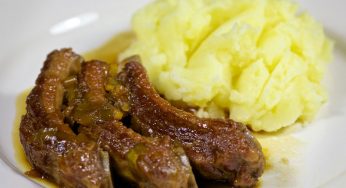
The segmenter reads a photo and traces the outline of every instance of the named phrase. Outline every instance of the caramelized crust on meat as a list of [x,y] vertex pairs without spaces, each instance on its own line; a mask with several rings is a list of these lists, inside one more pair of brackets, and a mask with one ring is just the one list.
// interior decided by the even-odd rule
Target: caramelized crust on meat
[[97,142],[101,147],[109,153],[113,161],[114,166],[120,175],[133,182],[139,187],[155,187],[159,188],[164,187],[170,188],[197,187],[189,162],[182,148],[177,146],[167,137],[159,138],[146,138],[136,133],[132,130],[124,126],[119,120],[122,116],[118,116],[119,111],[107,97],[107,93],[105,89],[109,68],[108,64],[98,61],[83,62],[81,72],[78,76],[78,89],[74,99],[70,97],[73,101],[68,102],[75,106],[71,113],[72,121],[80,125],[79,132],[86,135]]
[[[245,126],[239,123],[229,120],[199,118],[192,114],[175,108],[159,96],[149,83],[144,67],[139,62],[139,57],[134,57],[124,61],[124,68],[115,79],[115,71],[106,63],[99,61],[84,62],[82,58],[70,49],[55,50],[48,55],[34,88],[27,98],[27,112],[21,121],[20,130],[20,139],[28,159],[34,168],[62,187],[113,187],[109,166],[109,155],[117,173],[139,187],[195,188],[197,185],[190,165],[189,160],[197,172],[206,178],[230,182],[233,186],[248,187],[254,186],[263,172],[263,168],[265,163],[261,147]],[[123,125],[121,121],[125,115],[129,115],[132,119],[131,125],[139,134]]]
[[81,135],[76,136],[70,128],[69,125],[64,123],[64,116],[61,110],[63,99],[64,89],[63,82],[70,76],[75,74],[79,71],[82,58],[71,51],[71,49],[63,49],[59,51],[54,51],[48,55],[40,74],[36,81],[36,85],[27,98],[27,113],[23,118],[20,127],[20,139],[28,159],[32,166],[48,177],[62,187],[112,187],[110,172],[107,165],[107,155],[100,150],[96,143],[90,141]]
[[97,141],[104,149],[108,151],[113,161],[114,166],[118,174],[134,183],[139,187],[155,187],[159,188],[163,187],[172,188],[193,188],[197,187],[191,167],[183,149],[172,142],[169,137],[155,138],[146,138],[141,136],[130,129],[115,121],[113,124],[109,123],[103,125],[88,127],[90,126],[82,127],[81,130],[91,138]]
[[124,67],[118,77],[120,82],[127,88],[129,93],[130,113],[134,123],[131,127],[135,130],[146,136],[155,136],[168,135],[173,139],[181,143],[192,165],[200,174],[206,178],[217,180],[226,180],[235,186],[254,186],[263,172],[264,164],[265,163],[261,147],[257,141],[245,126],[232,120],[210,119],[199,118],[192,114],[178,109],[169,104],[166,100],[162,99],[150,84],[144,68],[141,64],[138,57],[133,57],[123,61]]

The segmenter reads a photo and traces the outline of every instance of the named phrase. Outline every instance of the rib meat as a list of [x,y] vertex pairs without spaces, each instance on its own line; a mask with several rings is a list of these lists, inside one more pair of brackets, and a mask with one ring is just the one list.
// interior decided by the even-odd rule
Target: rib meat
[[71,110],[71,120],[79,125],[79,133],[82,133],[94,140],[105,150],[110,154],[117,172],[123,177],[133,182],[139,187],[155,187],[180,188],[197,187],[189,162],[184,151],[181,147],[174,144],[167,136],[159,138],[146,138],[136,133],[132,130],[124,126],[119,120],[121,117],[117,108],[107,97],[107,93],[105,87],[107,84],[109,67],[106,63],[98,61],[90,61],[82,64],[81,72],[78,77],[78,90],[73,89],[78,94],[74,94],[75,98],[69,97],[69,104],[75,106]]
[[235,186],[254,186],[263,172],[264,164],[265,163],[261,147],[257,141],[245,126],[231,120],[211,119],[199,118],[192,114],[178,109],[169,104],[166,100],[162,99],[150,84],[144,68],[140,63],[139,57],[135,56],[124,61],[123,64],[124,68],[118,76],[119,80],[127,89],[129,93],[128,98],[130,105],[130,115],[132,116],[133,124],[131,128],[147,136],[156,136],[167,135],[182,145],[192,165],[200,174],[206,178],[217,180],[226,180]]
[[64,89],[63,82],[68,78],[78,73],[82,59],[81,57],[75,54],[69,49],[63,49],[59,51],[54,51],[48,55],[35,86],[27,98],[27,113],[23,118],[20,125],[20,139],[25,151],[27,158],[34,168],[42,173],[61,187],[112,187],[110,172],[108,166],[107,154],[101,151],[96,143],[88,140],[85,136],[81,135],[76,136],[70,128],[69,125],[64,123],[64,116],[61,111],[63,100]]

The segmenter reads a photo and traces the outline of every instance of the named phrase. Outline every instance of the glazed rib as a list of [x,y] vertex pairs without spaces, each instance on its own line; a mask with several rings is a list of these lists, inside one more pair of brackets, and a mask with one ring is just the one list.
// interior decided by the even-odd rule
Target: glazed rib
[[156,138],[146,138],[136,133],[132,130],[124,126],[119,120],[122,117],[117,115],[119,111],[107,97],[106,87],[109,67],[106,63],[98,61],[90,61],[82,64],[81,72],[78,77],[78,94],[74,95],[78,97],[74,101],[69,103],[76,105],[72,111],[71,116],[74,121],[80,125],[79,132],[85,134],[96,142],[109,153],[113,161],[114,166],[119,175],[131,181],[139,187],[155,187],[159,188],[163,187],[172,188],[197,187],[189,162],[182,148],[174,144],[168,137]]
[[169,104],[166,100],[162,99],[150,84],[144,68],[140,63],[139,57],[135,56],[126,60],[122,64],[125,66],[118,76],[119,80],[127,89],[129,93],[128,98],[130,105],[130,114],[134,123],[131,128],[147,136],[157,136],[168,135],[174,140],[181,143],[192,165],[200,174],[206,178],[217,180],[226,180],[235,186],[254,186],[263,172],[264,164],[265,163],[261,147],[245,126],[232,120],[210,119],[199,118],[192,114],[178,109]]
[[61,187],[112,187],[111,178],[108,163],[107,154],[102,152],[95,142],[90,141],[81,135],[76,136],[70,128],[69,125],[64,123],[64,116],[61,109],[63,101],[64,89],[63,82],[68,78],[78,73],[82,59],[79,55],[73,53],[71,49],[63,49],[58,51],[54,51],[48,55],[40,74],[36,81],[36,85],[27,98],[27,112],[21,121],[20,130],[20,139],[25,151],[27,158],[34,168],[42,173]]

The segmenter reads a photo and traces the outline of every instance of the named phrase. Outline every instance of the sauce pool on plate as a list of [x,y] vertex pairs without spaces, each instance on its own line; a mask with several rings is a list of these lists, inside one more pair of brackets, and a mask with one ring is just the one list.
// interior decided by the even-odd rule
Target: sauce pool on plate
[[20,122],[22,117],[26,112],[26,99],[29,94],[31,90],[31,88],[29,88],[19,94],[16,100],[16,114],[14,124],[14,128],[12,132],[13,136],[12,135],[13,140],[15,156],[15,158],[18,164],[19,169],[23,174],[24,175],[29,177],[33,179],[35,182],[48,188],[53,188],[57,187],[56,185],[46,179],[38,172],[32,169],[31,165],[30,164],[26,158],[23,148],[20,142],[19,134],[19,130]]

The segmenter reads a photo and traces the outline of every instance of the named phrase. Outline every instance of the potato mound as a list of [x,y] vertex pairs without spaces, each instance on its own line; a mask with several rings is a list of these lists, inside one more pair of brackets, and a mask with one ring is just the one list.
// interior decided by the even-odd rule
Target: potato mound
[[137,12],[133,18],[133,27],[137,40],[120,56],[120,60],[135,54],[139,54],[153,84],[155,88],[169,100],[183,101],[190,105],[199,106],[198,115],[204,117],[223,117],[228,114],[230,118],[247,124],[254,130],[274,131],[297,122],[311,121],[327,98],[326,93],[321,83],[327,64],[331,59],[332,43],[325,35],[322,26],[306,13],[297,13],[297,5],[286,0],[157,0]]

